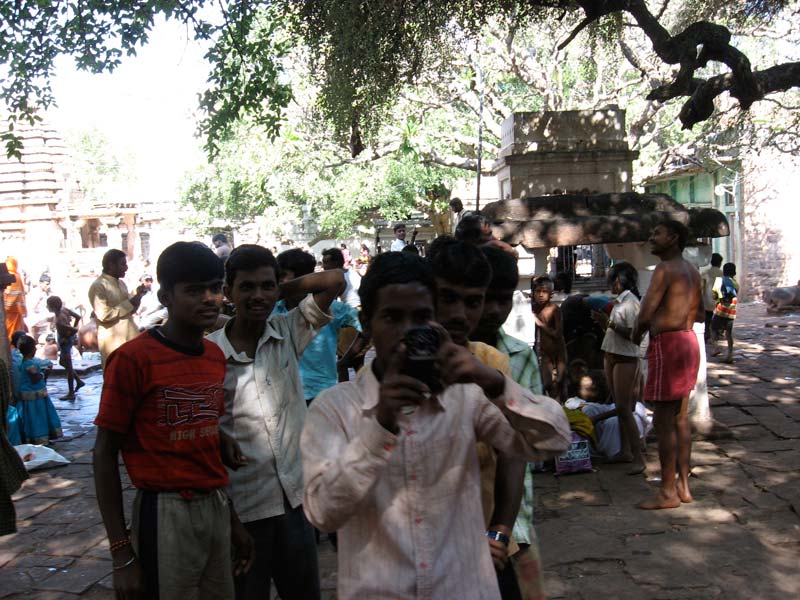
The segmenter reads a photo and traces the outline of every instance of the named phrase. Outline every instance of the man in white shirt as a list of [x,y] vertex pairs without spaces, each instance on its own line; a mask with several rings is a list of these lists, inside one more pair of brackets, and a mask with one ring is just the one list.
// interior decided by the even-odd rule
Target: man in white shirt
[[157,291],[153,289],[153,277],[149,274],[144,274],[139,280],[141,286],[145,293],[140,302],[139,308],[136,312],[139,328],[143,330],[152,328],[166,320],[167,316],[167,309],[163,306],[158,298]]
[[333,247],[322,251],[322,262],[323,270],[340,269],[344,270],[345,287],[340,295],[341,301],[353,308],[358,309],[360,306],[360,299],[358,293],[361,278],[353,269],[345,269],[345,261],[344,256],[340,249]]
[[[232,251],[226,262],[225,296],[236,305],[236,314],[225,327],[207,336],[220,347],[227,361],[225,381],[225,413],[220,422],[221,430],[236,439],[248,464],[230,472],[229,492],[241,520],[255,542],[256,558],[250,571],[236,579],[236,600],[269,599],[272,580],[282,600],[312,600],[320,598],[320,590],[315,534],[304,516],[302,507],[303,479],[299,443],[306,413],[306,405],[298,369],[298,359],[317,332],[331,320],[328,309],[344,283],[341,270],[322,271],[278,285],[278,265],[273,255],[264,247],[243,244]],[[306,296],[297,307],[285,314],[270,315],[280,295]]]
[[406,236],[406,223],[396,223],[393,228],[395,239],[392,243],[390,249],[392,251],[402,251],[407,244],[405,240]]
[[[530,393],[499,372],[481,363],[466,347],[454,344],[442,327],[431,323],[434,316],[435,279],[430,265],[423,258],[404,252],[389,252],[376,257],[361,285],[362,326],[373,338],[377,359],[352,382],[342,383],[321,393],[311,406],[301,442],[305,480],[304,508],[311,521],[322,531],[338,531],[338,600],[392,598],[396,600],[417,599],[500,600],[500,592],[486,537],[503,541],[496,531],[485,532],[476,441],[481,440],[514,457],[536,460],[562,453],[570,443],[570,433],[564,410],[552,399]],[[441,338],[437,361],[445,389],[437,393],[406,370],[405,333],[412,328],[432,324]]]

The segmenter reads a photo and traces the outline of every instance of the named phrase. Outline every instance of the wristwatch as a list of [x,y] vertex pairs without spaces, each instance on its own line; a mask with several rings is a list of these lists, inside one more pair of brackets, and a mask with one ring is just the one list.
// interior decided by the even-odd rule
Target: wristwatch
[[501,532],[493,530],[489,530],[486,532],[486,536],[491,539],[502,542],[506,546],[508,546],[510,542],[509,536]]

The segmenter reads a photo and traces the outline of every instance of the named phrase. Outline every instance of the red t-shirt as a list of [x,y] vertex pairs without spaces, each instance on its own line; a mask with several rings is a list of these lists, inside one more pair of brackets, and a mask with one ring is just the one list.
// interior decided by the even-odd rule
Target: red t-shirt
[[157,491],[209,490],[227,486],[228,474],[221,460],[219,436],[219,419],[224,411],[224,394],[225,358],[218,346],[204,339],[202,352],[183,349],[171,343],[158,332],[151,330],[124,344],[109,356],[104,373],[104,383],[96,425],[125,435],[122,454],[129,476],[137,489]]

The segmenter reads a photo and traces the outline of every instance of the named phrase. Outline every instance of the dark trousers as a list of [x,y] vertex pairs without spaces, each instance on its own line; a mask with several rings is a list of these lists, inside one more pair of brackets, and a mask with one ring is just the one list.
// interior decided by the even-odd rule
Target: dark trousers
[[511,561],[509,560],[503,570],[497,572],[497,576],[502,600],[522,600],[522,595],[514,569]]
[[712,328],[711,326],[714,312],[706,310],[705,313],[705,331],[704,338],[706,342],[712,341],[713,337],[712,336]]
[[265,600],[270,598],[270,582],[274,581],[281,600],[320,600],[320,588],[318,560],[314,529],[305,517],[301,506],[295,509],[288,508],[284,515],[243,524],[255,542],[255,560],[249,572],[235,579],[236,600]]

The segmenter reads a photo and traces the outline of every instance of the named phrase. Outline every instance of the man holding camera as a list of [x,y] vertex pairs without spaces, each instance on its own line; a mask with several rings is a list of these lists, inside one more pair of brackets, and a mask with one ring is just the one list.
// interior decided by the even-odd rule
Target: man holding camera
[[[362,327],[375,343],[376,359],[355,381],[340,384],[320,394],[309,411],[301,442],[305,483],[304,508],[311,522],[323,531],[339,531],[338,598],[501,598],[490,552],[485,540],[476,442],[481,440],[510,455],[530,460],[557,455],[569,446],[569,427],[563,412],[554,400],[525,391],[504,375],[478,361],[468,349],[453,342],[445,329],[433,322],[436,284],[432,268],[424,260],[408,253],[389,253],[378,256],[360,285]],[[419,360],[427,351],[438,369],[438,380],[425,382],[409,374],[408,350]],[[424,338],[436,340],[430,348],[407,348],[416,339],[407,333],[427,326]]]

